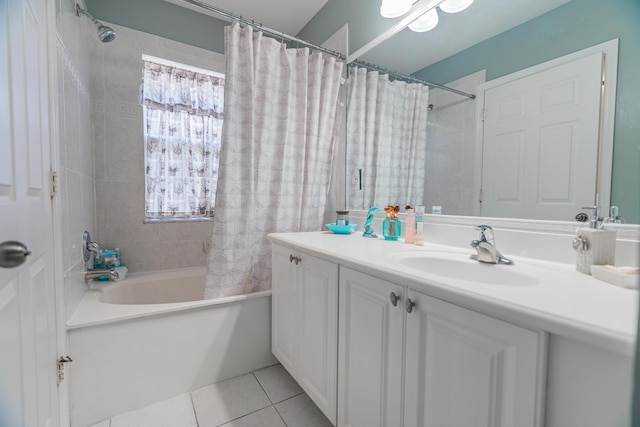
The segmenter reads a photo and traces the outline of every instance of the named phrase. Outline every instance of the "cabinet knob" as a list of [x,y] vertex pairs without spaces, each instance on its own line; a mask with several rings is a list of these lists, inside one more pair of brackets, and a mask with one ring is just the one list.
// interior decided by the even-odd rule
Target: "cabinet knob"
[[397,306],[398,302],[398,300],[401,298],[398,296],[393,292],[391,292],[390,295],[390,301],[391,303],[394,307]]
[[292,254],[290,254],[290,263],[296,262],[294,263],[297,265],[302,261],[300,257],[296,256],[295,256]]
[[415,304],[410,298],[407,298],[405,302],[405,310],[408,312],[406,313],[411,313]]

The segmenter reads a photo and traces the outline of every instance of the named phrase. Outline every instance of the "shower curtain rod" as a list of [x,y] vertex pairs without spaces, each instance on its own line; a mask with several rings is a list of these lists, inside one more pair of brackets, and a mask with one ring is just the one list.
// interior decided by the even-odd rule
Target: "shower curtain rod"
[[[224,18],[229,21],[235,21],[243,24],[248,25],[272,36],[285,40],[299,44],[335,57],[346,62],[347,58],[344,54],[323,47],[287,34],[267,27],[260,23],[245,18],[224,10],[197,0],[181,0],[181,1],[214,13]],[[407,75],[400,74],[382,67],[359,60],[355,60],[350,63],[354,64],[385,73],[399,79],[403,79],[452,92],[473,99],[477,97],[473,94],[467,93],[445,86],[426,81]]]
[[360,60],[354,60],[348,65],[355,65],[360,66],[389,75],[397,79],[407,80],[413,83],[419,83],[428,86],[437,88],[458,94],[467,97],[471,99],[475,99],[476,95],[457,90],[452,88],[427,81],[408,75],[401,74],[396,72],[379,66],[375,64],[370,63]]
[[299,44],[335,57],[343,61],[346,61],[346,55],[314,44],[309,42],[276,30],[272,29],[254,21],[245,18],[224,10],[197,0],[181,0],[181,1],[204,9],[214,13],[224,18],[229,21],[234,21],[253,27],[276,38],[282,39]]

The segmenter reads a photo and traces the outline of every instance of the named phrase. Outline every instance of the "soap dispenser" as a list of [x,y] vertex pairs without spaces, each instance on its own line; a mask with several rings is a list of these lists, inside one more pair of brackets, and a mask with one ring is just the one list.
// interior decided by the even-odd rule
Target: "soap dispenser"
[[600,206],[584,207],[583,209],[592,209],[592,216],[588,227],[579,227],[573,240],[573,249],[577,251],[576,266],[576,270],[585,274],[591,274],[591,265],[615,265],[616,230],[606,230],[602,228],[603,220],[600,216]]

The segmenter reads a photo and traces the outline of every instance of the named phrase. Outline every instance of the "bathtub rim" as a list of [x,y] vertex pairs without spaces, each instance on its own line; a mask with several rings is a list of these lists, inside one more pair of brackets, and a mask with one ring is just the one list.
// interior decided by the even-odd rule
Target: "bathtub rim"
[[206,267],[186,268],[145,272],[138,272],[130,274],[123,280],[104,284],[97,282],[92,283],[85,292],[78,306],[68,320],[66,324],[67,331],[143,318],[169,314],[189,310],[249,300],[250,299],[271,296],[272,291],[268,290],[233,296],[174,303],[146,304],[121,304],[105,303],[98,300],[106,288],[134,285],[136,281],[185,277],[189,276],[206,275]]

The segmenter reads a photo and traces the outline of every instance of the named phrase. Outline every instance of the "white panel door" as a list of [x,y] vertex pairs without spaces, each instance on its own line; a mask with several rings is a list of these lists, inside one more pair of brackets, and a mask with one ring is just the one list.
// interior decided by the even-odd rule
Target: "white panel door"
[[55,319],[52,220],[48,178],[50,163],[50,149],[48,63],[48,3],[44,0],[9,0],[0,2],[0,115],[0,243],[7,241],[20,241],[32,252],[22,265],[11,268],[0,268],[0,426],[16,426],[41,427],[58,425],[58,399],[56,381],[56,328]]
[[281,246],[273,245],[272,250],[272,352],[288,372],[294,376],[296,375],[297,351],[298,342],[297,327],[298,322],[296,272],[290,258],[292,251]]
[[407,319],[405,383],[405,404],[404,427],[542,427],[542,380],[543,376],[541,359],[544,355],[544,335],[414,292],[410,290],[408,296],[415,304]]
[[594,190],[596,183],[602,85],[603,53],[599,52],[492,88],[485,92],[481,212],[482,216],[571,220],[584,206],[594,204]]
[[[338,427],[383,427],[400,426],[402,413],[403,339],[403,287],[346,268],[340,267],[339,339],[338,388]],[[399,298],[396,305],[392,304],[390,297],[392,293]]]
[[338,265],[309,256],[301,254],[298,267],[298,307],[300,311],[297,324],[298,330],[298,354],[297,379],[300,385],[329,420],[335,425],[337,412],[337,360],[338,332],[337,328],[338,316]]

